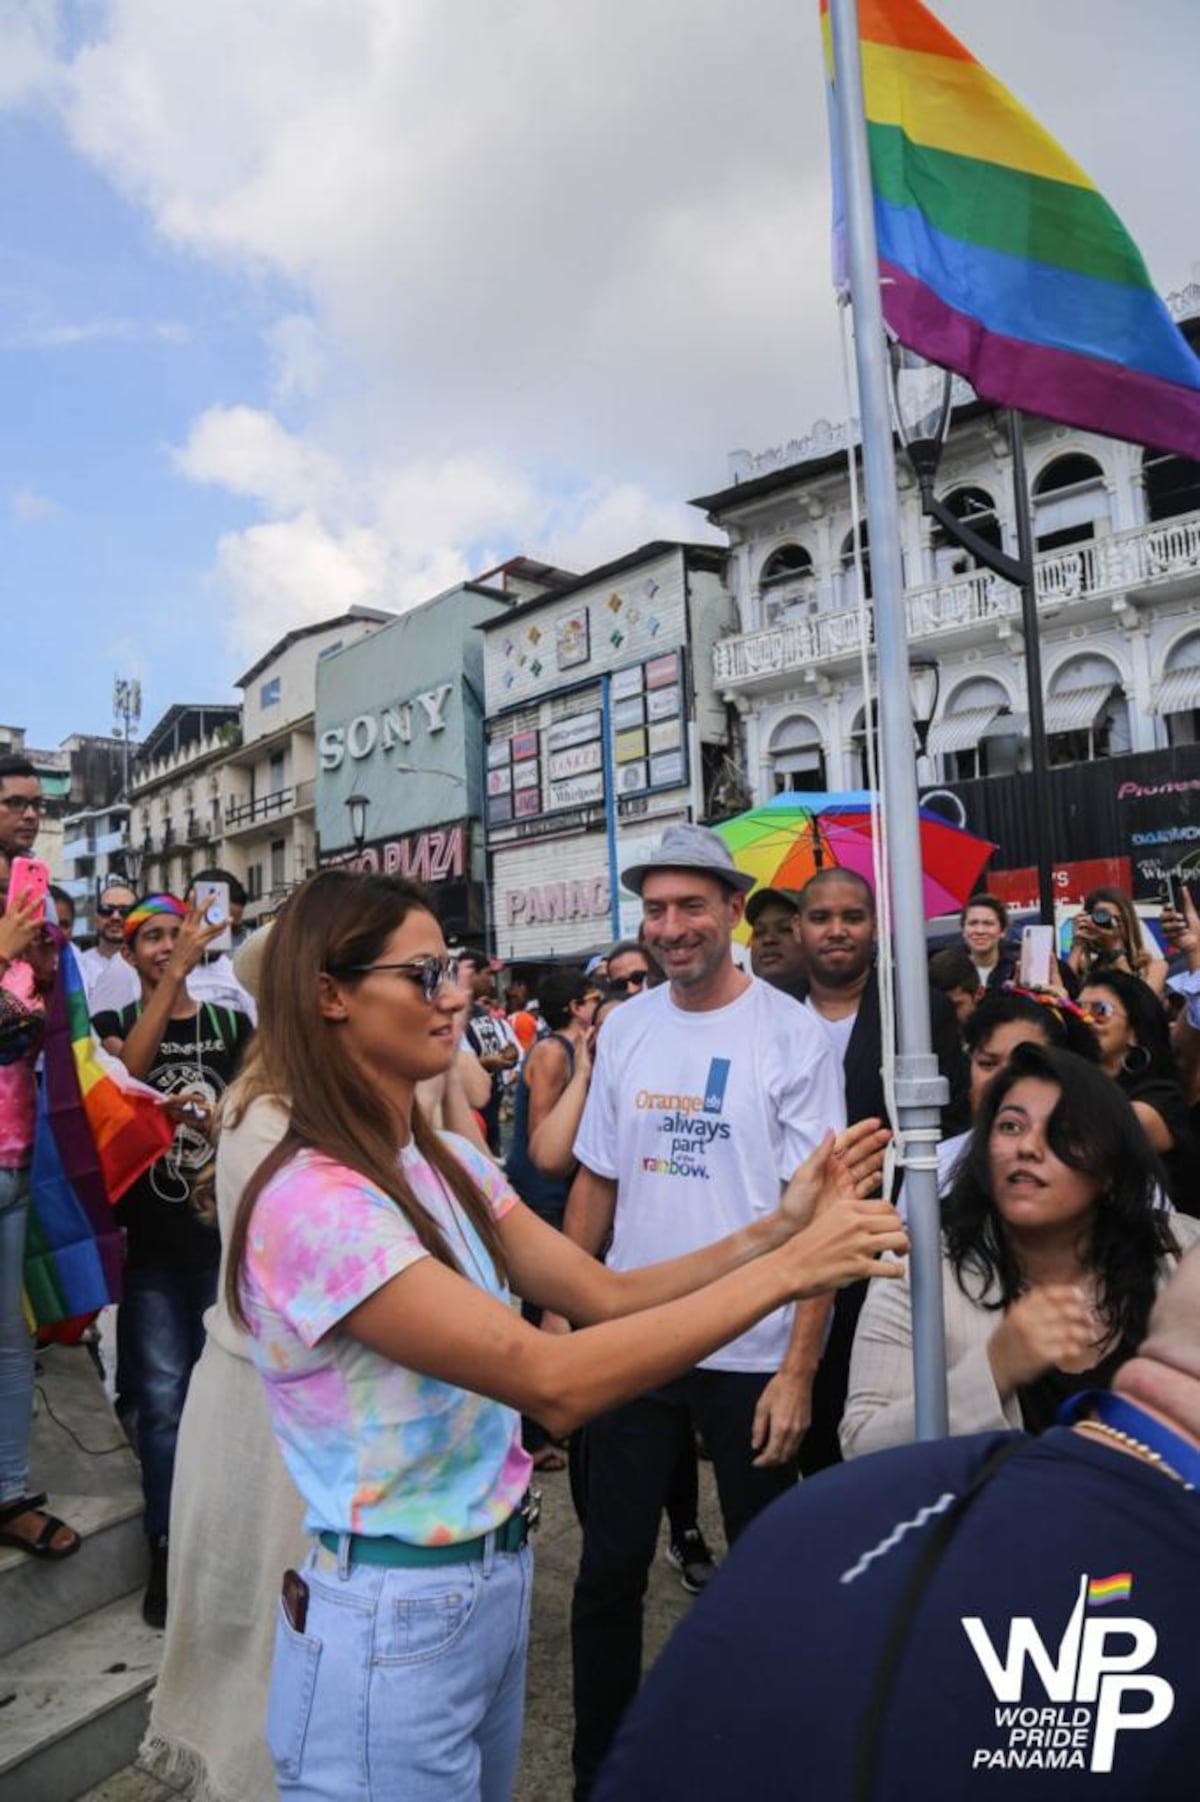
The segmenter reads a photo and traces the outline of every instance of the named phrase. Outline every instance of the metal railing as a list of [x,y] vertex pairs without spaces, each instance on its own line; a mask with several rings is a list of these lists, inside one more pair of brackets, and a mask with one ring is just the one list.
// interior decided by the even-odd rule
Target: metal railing
[[[1082,599],[1155,587],[1190,574],[1200,575],[1200,516],[1200,511],[1039,556],[1035,565],[1037,604],[1049,614]],[[718,686],[731,686],[767,675],[843,661],[859,654],[858,609],[839,608],[721,641],[714,648],[714,675]],[[987,570],[977,570],[948,581],[907,590],[905,600],[909,642],[915,642],[955,630],[992,624],[1020,613],[1018,591]],[[868,611],[868,626],[873,641],[873,614]]]

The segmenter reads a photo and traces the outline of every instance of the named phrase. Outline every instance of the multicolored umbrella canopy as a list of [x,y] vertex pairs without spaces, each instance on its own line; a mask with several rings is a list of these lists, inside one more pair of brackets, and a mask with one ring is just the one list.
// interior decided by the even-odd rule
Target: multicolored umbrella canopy
[[[756,887],[799,889],[820,869],[843,867],[863,877],[874,887],[873,829],[870,791],[815,793],[787,791],[715,828],[731,850],[737,867],[756,878]],[[927,919],[958,910],[976,887],[994,845],[951,824],[941,816],[922,807],[919,816],[925,911]],[[749,937],[744,924],[737,936]]]

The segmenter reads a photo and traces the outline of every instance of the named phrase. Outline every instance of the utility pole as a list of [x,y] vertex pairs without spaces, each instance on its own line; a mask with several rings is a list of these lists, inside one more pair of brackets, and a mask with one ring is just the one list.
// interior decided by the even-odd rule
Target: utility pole
[[116,735],[122,739],[122,798],[127,800],[130,778],[130,758],[131,744],[140,721],[142,700],[139,679],[116,676],[113,685],[113,713]]

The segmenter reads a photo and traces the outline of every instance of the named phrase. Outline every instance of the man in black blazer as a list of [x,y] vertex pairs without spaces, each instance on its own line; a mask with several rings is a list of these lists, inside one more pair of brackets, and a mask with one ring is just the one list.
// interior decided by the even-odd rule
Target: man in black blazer
[[[833,867],[812,877],[801,893],[798,927],[807,973],[806,1007],[822,1022],[842,1062],[848,1125],[869,1117],[888,1118],[882,1070],[883,1058],[875,904],[870,884],[853,872]],[[813,1384],[811,1422],[801,1445],[800,1464],[806,1477],[841,1460],[837,1428],[844,1405],[853,1335],[867,1285],[859,1283],[839,1292],[833,1305],[833,1318]],[[950,1088],[950,1100],[941,1117],[944,1138],[963,1131],[969,1123],[967,1066],[952,1005],[935,989],[930,996],[932,1048]]]

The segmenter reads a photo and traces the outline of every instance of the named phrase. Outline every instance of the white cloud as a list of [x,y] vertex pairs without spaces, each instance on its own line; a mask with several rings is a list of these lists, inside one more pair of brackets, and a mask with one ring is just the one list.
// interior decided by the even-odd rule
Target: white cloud
[[148,321],[126,318],[98,318],[67,323],[33,326],[6,337],[0,344],[0,348],[10,351],[33,351],[65,349],[108,342],[129,343],[149,342],[183,344],[188,343],[189,335],[186,327],[175,321]]
[[[216,559],[240,644],[265,640],[287,614],[361,598],[396,605],[518,547],[583,566],[655,535],[704,536],[703,523],[681,498],[723,483],[727,448],[778,443],[845,412],[828,259],[828,162],[816,0],[765,0],[734,15],[726,0],[454,0],[170,0],[106,0],[84,44],[59,60],[63,118],[74,145],[143,208],[169,243],[260,280],[289,283],[295,297],[265,335],[272,413],[238,392],[196,419],[175,458],[180,474],[255,503],[263,519],[222,538]],[[1190,92],[1200,55],[1200,9],[1193,0],[1156,0],[1153,32],[1124,0],[937,0],[938,11],[1060,137],[1125,214],[1164,286],[1184,280],[1200,248],[1190,236],[1200,120]],[[23,9],[40,20],[28,57],[53,39],[50,1]]]
[[9,510],[12,517],[22,524],[40,524],[56,516],[60,509],[54,500],[23,484],[9,495]]
[[273,415],[246,407],[211,409],[195,421],[185,444],[173,454],[176,467],[187,479],[249,499],[271,518],[220,537],[215,574],[228,611],[231,642],[240,655],[253,655],[298,622],[314,620],[360,603],[400,611],[520,550],[581,570],[655,536],[697,536],[696,521],[680,503],[661,504],[636,484],[597,482],[569,493],[547,494],[530,481],[472,456],[371,466],[356,474],[302,434],[291,432]]
[[272,364],[272,396],[277,404],[308,400],[318,393],[325,367],[325,357],[317,322],[307,314],[290,314],[280,318],[263,335]]
[[52,96],[60,83],[61,71],[55,59],[59,44],[59,21],[57,0],[0,0],[0,45],[4,46],[0,60],[0,107],[9,107]]
[[173,454],[177,470],[193,482],[222,487],[234,495],[253,499],[269,509],[283,513],[323,506],[340,513],[351,488],[333,458],[318,446],[288,431],[273,415],[247,406],[210,408],[193,423],[186,443]]

